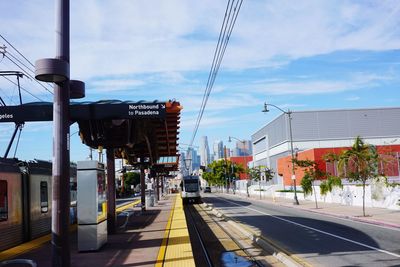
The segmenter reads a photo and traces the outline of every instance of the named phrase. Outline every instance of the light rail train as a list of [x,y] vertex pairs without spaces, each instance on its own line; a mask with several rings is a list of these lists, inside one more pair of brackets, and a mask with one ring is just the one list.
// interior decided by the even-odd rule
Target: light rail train
[[184,176],[181,182],[181,195],[183,203],[184,204],[186,204],[190,202],[200,203],[201,199],[200,192],[200,183],[199,176],[194,176],[190,175],[188,176]]
[[[0,158],[0,251],[7,249],[25,242],[42,236],[51,232],[52,186],[52,162],[36,160],[27,162],[14,159],[8,159]],[[75,224],[76,218],[76,167],[71,166],[70,175],[71,202],[70,211],[70,222]]]

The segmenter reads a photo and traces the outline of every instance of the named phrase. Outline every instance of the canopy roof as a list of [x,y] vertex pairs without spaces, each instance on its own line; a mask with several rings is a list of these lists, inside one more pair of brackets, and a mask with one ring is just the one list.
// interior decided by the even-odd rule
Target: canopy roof
[[[150,102],[142,101],[135,102],[131,101],[107,100],[106,101],[70,103],[70,117],[71,123],[77,122],[79,126],[79,134],[83,143],[93,148],[102,147],[108,149],[115,149],[115,157],[120,158],[127,159],[130,164],[138,163],[138,158],[151,164],[156,163],[160,157],[177,156],[177,143],[178,139],[181,107],[179,102],[175,101],[154,101]],[[53,110],[51,102],[35,102],[16,106],[5,106],[0,107],[0,122],[12,122],[21,123],[29,121],[49,121],[53,119]]]

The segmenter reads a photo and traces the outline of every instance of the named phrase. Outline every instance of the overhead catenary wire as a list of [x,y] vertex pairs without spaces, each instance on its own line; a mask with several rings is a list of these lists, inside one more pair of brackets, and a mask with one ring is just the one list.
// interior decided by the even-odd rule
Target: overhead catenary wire
[[[215,50],[211,68],[209,74],[200,109],[197,118],[190,144],[193,145],[194,140],[198,131],[204,112],[207,103],[215,81],[217,75],[230,38],[232,32],[242,5],[243,0],[238,0],[234,9],[235,0],[231,1],[229,0],[226,8],[223,22],[221,27],[217,45]],[[233,15],[232,12],[232,7],[233,9]]]
[[[26,89],[24,87],[20,86],[21,89],[33,97],[40,101],[45,102],[45,101],[33,94]],[[0,76],[2,77],[15,85],[17,86],[19,85],[7,77],[5,76]]]
[[11,47],[21,56],[33,67],[35,67],[33,63],[29,60],[17,49],[1,34],[0,33],[0,37]]
[[[6,45],[0,46],[0,52],[2,55],[1,61],[5,58],[20,69],[23,73],[31,82],[34,81],[50,94],[53,95],[53,92],[49,89],[53,88],[52,87],[51,83],[46,86],[38,81],[34,77],[35,73],[34,69],[35,67],[33,63],[24,55],[8,40],[0,33],[0,38],[5,41]],[[44,101],[27,90],[28,89],[23,88],[23,92],[24,91],[33,97],[41,101]],[[8,47],[12,48],[12,50],[6,48]],[[15,55],[14,51],[17,53]]]
[[[9,102],[13,104],[16,104],[12,98],[8,96],[7,95],[3,89],[1,88],[0,87],[0,91],[7,97]],[[4,102],[2,98],[3,107],[4,106],[6,106],[5,102]]]
[[[48,92],[53,95],[53,92],[52,92],[46,87],[41,83],[38,81],[30,74],[23,68],[21,66],[8,56],[9,55],[10,55],[14,58],[16,57],[12,56],[9,52],[6,52],[5,55],[5,57],[15,65],[21,70],[23,71],[23,73],[42,87]],[[24,65],[22,66],[24,66],[33,73],[35,72]],[[19,62],[20,62],[17,58],[16,60]],[[23,64],[22,62],[21,64]]]

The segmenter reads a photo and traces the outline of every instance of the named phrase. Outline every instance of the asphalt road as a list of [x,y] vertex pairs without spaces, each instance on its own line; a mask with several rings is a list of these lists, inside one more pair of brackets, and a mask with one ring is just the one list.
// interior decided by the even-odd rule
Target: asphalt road
[[203,201],[212,204],[225,214],[249,226],[271,240],[276,244],[293,254],[302,258],[313,266],[400,266],[400,229],[385,227],[328,216],[298,209],[285,207],[272,204],[255,202],[245,199],[217,194],[203,194]]

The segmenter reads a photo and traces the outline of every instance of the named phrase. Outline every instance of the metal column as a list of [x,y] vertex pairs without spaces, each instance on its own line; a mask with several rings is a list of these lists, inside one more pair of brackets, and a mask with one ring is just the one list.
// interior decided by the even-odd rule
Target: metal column
[[[69,136],[69,80],[55,84],[54,89],[53,118],[54,123],[53,130],[53,166],[52,173],[53,177],[52,188],[52,266],[57,266],[70,267],[69,222],[70,192],[69,178],[70,159]],[[57,50],[56,57],[69,63],[70,58],[69,37],[69,0],[57,0],[56,15],[57,25],[56,30]]]
[[107,229],[109,234],[113,234],[115,233],[116,221],[116,204],[115,197],[116,199],[115,178],[115,168],[114,149],[107,149],[106,153],[107,163],[107,197],[108,201],[107,210],[107,222],[108,220]]
[[145,204],[145,191],[146,187],[145,180],[144,163],[142,159],[141,160],[140,171],[140,175],[141,193],[141,210],[143,213],[146,209]]
[[160,194],[159,185],[160,179],[159,177],[161,176],[157,175],[156,176],[156,201],[158,202],[160,199],[160,197],[159,192]]

